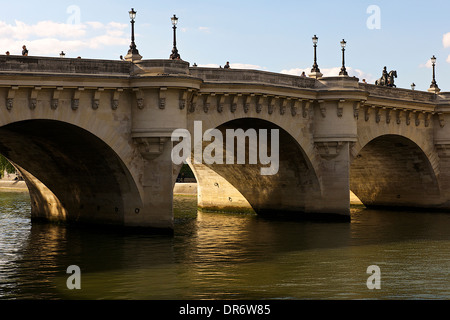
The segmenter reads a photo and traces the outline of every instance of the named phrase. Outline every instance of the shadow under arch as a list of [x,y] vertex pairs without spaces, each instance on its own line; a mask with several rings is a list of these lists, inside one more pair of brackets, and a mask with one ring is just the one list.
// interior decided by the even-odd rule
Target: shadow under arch
[[57,221],[119,225],[123,225],[126,213],[130,210],[129,206],[140,200],[138,190],[130,173],[120,158],[112,148],[95,135],[77,126],[65,122],[53,120],[27,120],[13,123],[0,127],[0,152],[18,168],[25,180],[30,192],[32,215],[32,220]]
[[[189,164],[196,177],[198,185],[198,205],[200,209],[207,211],[246,212],[252,212],[265,217],[305,219],[318,218],[318,214],[313,212],[314,202],[321,200],[320,184],[313,166],[298,142],[284,129],[269,121],[255,118],[241,118],[226,122],[216,127],[222,134],[223,140],[223,164],[195,163],[192,156]],[[279,136],[279,168],[277,173],[273,175],[261,175],[261,168],[271,166],[261,164],[258,156],[258,164],[249,164],[249,146],[246,138],[246,149],[245,164],[238,164],[237,158],[236,139],[234,144],[235,148],[233,164],[227,164],[225,160],[227,151],[226,144],[226,129],[234,130],[241,129],[245,132],[252,128],[259,134],[259,129],[266,129],[269,134],[267,140],[267,154],[271,156],[270,135],[271,130],[278,130]],[[261,141],[258,134],[258,150],[252,150],[258,153]],[[203,140],[203,149],[211,143]]]
[[429,159],[423,150],[413,141],[401,135],[388,134],[376,137],[365,145],[353,159],[350,168],[350,189],[361,201],[366,207],[371,208],[383,207],[393,209],[438,209],[441,202],[440,188],[436,174]]

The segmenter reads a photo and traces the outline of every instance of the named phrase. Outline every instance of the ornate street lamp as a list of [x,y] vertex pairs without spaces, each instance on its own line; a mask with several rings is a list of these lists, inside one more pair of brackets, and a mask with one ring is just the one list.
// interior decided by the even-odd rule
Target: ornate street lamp
[[440,90],[438,87],[437,83],[435,79],[435,71],[436,57],[433,55],[431,59],[433,72],[432,77],[432,81],[430,87],[428,91],[437,92],[441,91]]
[[313,38],[312,36],[312,40],[314,49],[314,63],[312,67],[311,72],[320,72],[320,69],[318,67],[317,60],[316,47],[317,49],[318,38],[315,34]]
[[130,20],[131,26],[131,41],[130,48],[128,51],[127,55],[125,56],[125,60],[132,61],[137,60],[141,60],[142,57],[137,49],[135,42],[134,30],[134,26],[136,15],[136,10],[135,12],[133,7],[129,13]]
[[346,70],[345,63],[345,50],[346,42],[344,39],[340,42],[342,49],[342,65],[341,70],[339,74],[341,76],[347,76],[348,74]]
[[313,77],[317,78],[322,77],[323,74],[321,73],[317,63],[317,55],[316,50],[317,48],[318,38],[315,34],[313,38],[312,36],[312,40],[314,49],[314,62],[312,67],[311,72],[308,76]]
[[173,17],[171,17],[171,21],[173,26],[173,47],[172,52],[170,56],[170,59],[175,60],[179,60],[180,58],[176,45],[176,26],[178,22],[178,19],[174,13]]

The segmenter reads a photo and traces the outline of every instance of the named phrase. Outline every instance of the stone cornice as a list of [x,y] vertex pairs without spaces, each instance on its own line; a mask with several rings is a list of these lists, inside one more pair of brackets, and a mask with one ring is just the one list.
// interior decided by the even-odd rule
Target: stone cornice
[[[132,63],[126,61],[38,57],[0,56],[0,88],[32,88],[53,89],[58,87],[65,89],[75,88],[114,90],[140,89],[141,90],[158,88],[192,90],[202,95],[260,95],[285,99],[296,99],[312,101],[335,101],[360,102],[366,105],[395,110],[406,110],[445,114],[450,113],[450,93],[443,92],[436,94],[428,92],[397,88],[385,87],[362,83],[356,77],[327,77],[319,79],[255,70],[190,67],[187,61],[157,60],[143,60]],[[196,101],[184,98],[180,108],[184,108],[188,104]],[[354,114],[358,114],[359,109],[356,105]],[[291,113],[297,113],[296,106]],[[222,110],[223,101],[218,107]]]

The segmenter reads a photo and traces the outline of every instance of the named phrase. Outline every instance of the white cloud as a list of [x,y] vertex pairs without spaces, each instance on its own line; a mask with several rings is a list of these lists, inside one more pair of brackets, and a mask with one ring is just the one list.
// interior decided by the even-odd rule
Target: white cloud
[[449,64],[450,62],[450,55],[449,55],[446,60]]
[[113,22],[109,22],[107,26],[107,28],[120,29],[126,29],[130,26],[128,24],[122,23]]
[[431,70],[432,66],[431,59],[429,59],[426,63],[422,64],[419,65],[420,68],[430,68]]
[[239,63],[230,63],[230,67],[236,69],[251,69],[260,70],[264,70],[267,69],[258,65],[249,64]]
[[443,35],[443,45],[445,48],[450,47],[450,32],[449,32]]
[[[369,83],[375,81],[375,78],[370,74],[363,71],[359,69],[355,69],[351,67],[346,67],[347,73],[348,71],[349,76],[354,76],[360,79],[360,80],[365,79]],[[286,74],[296,75],[300,76],[304,71],[307,76],[311,72],[311,68],[295,68],[291,69],[285,69],[280,72]],[[336,67],[332,68],[319,68],[324,77],[338,76],[341,69],[340,67]]]
[[100,22],[94,21],[88,21],[90,22],[86,22],[86,24],[94,29],[100,29],[104,28],[104,24]]
[[128,27],[127,24],[112,22],[105,24],[100,22],[92,21],[78,24],[66,23],[61,23],[50,21],[41,21],[34,24],[28,24],[16,20],[13,25],[0,21],[0,47],[11,52],[11,54],[21,55],[22,45],[26,45],[31,55],[58,55],[60,51],[65,51],[70,57],[70,52],[75,52],[84,49],[96,49],[108,46],[127,45],[129,42],[128,36],[125,35],[124,29]]
[[219,68],[219,64],[198,64],[198,67],[213,68]]
[[198,30],[205,33],[209,33],[207,34],[211,33],[210,28],[208,27],[199,27]]
[[15,39],[25,39],[38,36],[43,38],[50,37],[55,37],[72,38],[81,37],[86,34],[86,25],[78,24],[72,24],[58,23],[50,21],[41,21],[34,25],[27,25],[26,23],[16,20],[14,25],[10,25],[0,20],[0,37],[9,37]]

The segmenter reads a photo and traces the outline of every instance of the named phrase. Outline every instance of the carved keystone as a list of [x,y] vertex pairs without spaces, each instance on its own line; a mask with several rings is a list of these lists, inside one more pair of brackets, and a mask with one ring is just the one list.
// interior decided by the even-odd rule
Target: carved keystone
[[219,102],[218,100],[217,110],[219,113],[223,113],[222,112],[224,108],[225,102],[226,97],[230,94],[222,94],[220,97]]
[[366,101],[362,100],[360,101],[355,101],[353,105],[353,112],[354,118],[359,119],[359,112],[360,108],[364,106],[365,102]]
[[424,121],[425,127],[429,127],[430,121],[430,114],[428,113],[424,113]]
[[29,103],[29,107],[32,111],[33,110],[36,108],[37,104],[37,99],[38,93],[41,89],[41,87],[35,87],[35,88],[31,90]]
[[441,129],[442,128],[445,126],[445,118],[443,113],[438,113],[438,118]]
[[167,88],[163,87],[161,87],[159,91],[159,109],[165,109],[166,101]]
[[251,100],[254,95],[255,94],[251,94],[246,97],[246,100],[244,104],[244,112],[247,113],[249,111],[250,107]]
[[6,104],[7,110],[11,110],[13,106],[14,102],[15,94],[19,87],[11,87],[8,91],[8,95],[6,99]]
[[280,106],[280,115],[284,115],[285,114],[288,103],[289,101],[290,103],[290,98],[284,98],[282,101],[281,105]]
[[296,116],[297,114],[298,105],[302,102],[298,100],[294,100],[291,105],[291,114],[292,116]]
[[155,159],[162,154],[164,148],[164,144],[171,138],[169,137],[134,137],[133,139],[134,143],[136,143],[140,153],[145,160],[151,161]]
[[326,107],[323,100],[320,100],[316,102],[319,104],[319,109],[322,116],[324,119],[326,116]]
[[376,123],[379,123],[381,119],[381,115],[380,108],[376,108],[375,111],[375,117]]
[[405,112],[406,116],[406,124],[409,125],[410,125],[411,116],[410,118],[411,111],[410,110],[406,110]]
[[396,113],[396,122],[397,124],[401,124],[401,116],[402,110],[397,110]]
[[326,141],[322,142],[315,142],[315,146],[318,152],[321,157],[327,159],[331,159],[337,156],[340,152],[345,143],[346,142],[338,141]]
[[144,101],[143,92],[138,88],[133,88],[133,92],[135,92],[136,100],[136,104],[138,108],[142,110],[144,107]]
[[186,89],[188,90],[183,90],[180,92],[179,101],[179,109],[182,110],[186,107],[186,103],[188,100],[188,95],[191,95],[193,91],[193,89]]
[[196,107],[198,98],[198,96],[197,92],[196,92],[192,94],[191,99],[189,103],[189,107],[188,109],[190,113],[196,112],[195,111]]
[[268,107],[268,114],[272,114],[275,108],[276,98],[277,97],[271,97],[269,98]]
[[343,115],[343,109],[345,101],[346,100],[342,99],[338,101],[337,108],[337,115],[338,117],[342,117]]
[[311,104],[315,101],[311,100],[307,100],[303,102],[302,103],[302,114],[303,118],[307,118],[310,111],[310,108]]
[[262,111],[262,107],[263,107],[264,100],[266,96],[263,95],[262,97],[261,95],[257,101],[256,106],[256,112],[259,113]]
[[230,111],[233,113],[237,110],[239,97],[243,96],[241,95],[243,94],[236,94],[238,95],[234,95],[230,108]]
[[391,120],[391,112],[392,110],[388,108],[387,110],[386,108],[386,123],[389,124]]
[[420,125],[420,114],[419,112],[415,112],[415,125],[418,126]]
[[74,92],[71,103],[71,107],[73,110],[77,110],[79,106],[79,102],[80,96],[83,90],[85,89],[82,87],[79,88],[74,91]]
[[123,91],[123,89],[119,88],[114,91],[111,103],[111,108],[112,110],[116,110],[117,109],[119,105],[119,101],[120,95]]
[[51,103],[51,108],[52,110],[56,110],[59,105],[59,98],[60,94],[63,90],[63,88],[61,87],[57,87],[53,92]]
[[94,96],[92,102],[92,109],[96,110],[98,109],[100,104],[100,100],[101,94],[104,90],[103,88],[99,88],[95,91]]

